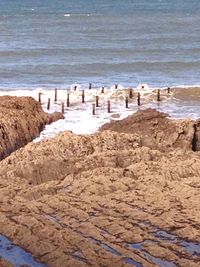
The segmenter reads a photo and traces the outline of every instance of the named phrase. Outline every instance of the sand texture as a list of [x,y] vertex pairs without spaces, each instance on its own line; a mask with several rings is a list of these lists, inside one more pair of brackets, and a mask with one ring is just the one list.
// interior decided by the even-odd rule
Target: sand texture
[[40,104],[31,97],[19,97],[5,96],[1,96],[0,99],[0,160],[4,158],[17,149],[25,145],[38,135],[44,127],[45,125],[57,120],[63,118],[62,114],[57,112],[52,114],[45,113],[42,109]]
[[[29,251],[41,262],[46,263],[48,267],[101,266],[135,266],[139,267],[164,266],[170,267],[179,266],[199,267],[200,258],[200,209],[199,205],[200,193],[200,152],[192,152],[193,137],[198,134],[198,122],[188,120],[184,121],[173,121],[154,110],[140,112],[120,122],[114,122],[102,128],[102,132],[91,135],[76,135],[70,132],[64,132],[50,140],[45,140],[38,143],[31,143],[13,153],[8,157],[0,162],[0,233],[10,238],[13,242]],[[196,147],[199,139],[195,137]],[[138,116],[144,119],[137,121]]]

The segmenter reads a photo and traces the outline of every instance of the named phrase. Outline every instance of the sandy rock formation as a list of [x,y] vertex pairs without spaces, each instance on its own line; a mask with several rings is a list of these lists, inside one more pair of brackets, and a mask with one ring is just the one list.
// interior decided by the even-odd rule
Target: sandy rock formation
[[[105,131],[90,135],[76,135],[70,132],[65,132],[50,140],[45,140],[38,143],[30,143],[25,147],[18,150],[0,162],[0,232],[8,237],[17,244],[28,250],[40,261],[46,263],[48,267],[93,266],[136,266],[140,267],[165,266],[184,266],[198,267],[200,260],[200,231],[199,226],[200,210],[199,206],[200,192],[200,152],[178,148],[165,151],[151,148],[146,146],[142,146],[143,136],[138,133],[123,133],[112,131]],[[189,148],[189,143],[184,140],[185,148]],[[149,123],[147,119],[147,128]]]
[[167,114],[159,112],[157,110],[149,108],[145,110],[141,110],[130,116],[122,120],[118,121],[113,121],[104,125],[100,129],[101,131],[105,130],[109,130],[113,131],[133,134],[137,135],[141,137],[141,141],[140,145],[145,146],[156,149],[163,150],[163,151],[170,148],[174,148],[178,147],[196,151],[200,151],[200,121],[186,120],[173,120],[169,119]]
[[44,128],[45,124],[49,124],[54,121],[63,118],[62,114],[57,112],[52,114],[48,114],[43,111],[40,104],[32,98],[28,97],[21,97],[1,96],[0,99],[0,160],[4,158],[17,149],[25,145],[39,135],[40,131]]

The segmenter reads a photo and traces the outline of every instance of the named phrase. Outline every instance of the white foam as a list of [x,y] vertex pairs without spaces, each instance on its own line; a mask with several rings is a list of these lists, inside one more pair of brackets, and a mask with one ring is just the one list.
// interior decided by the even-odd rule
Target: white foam
[[[67,94],[69,92],[70,102],[70,108],[65,107],[65,118],[46,126],[44,130],[41,133],[39,138],[35,139],[35,141],[39,141],[45,138],[49,138],[54,136],[58,133],[64,131],[72,131],[77,134],[90,134],[98,131],[99,127],[112,119],[120,119],[124,118],[138,110],[136,97],[129,101],[129,109],[125,108],[125,98],[128,94],[129,91],[125,90],[122,85],[118,85],[117,91],[114,84],[111,88],[104,87],[104,93],[102,93],[101,88],[97,88],[87,89],[76,83],[71,85],[69,90],[57,90],[57,102],[54,102],[55,92],[54,90],[47,90],[42,88],[38,88],[34,90],[24,90],[4,91],[0,91],[0,95],[23,96],[30,96],[37,100],[38,100],[38,94],[41,93],[42,107],[47,113],[47,106],[48,98],[51,98],[50,110],[48,110],[49,114],[55,111],[61,111],[61,103],[64,102],[66,106]],[[156,100],[155,91],[151,92],[156,88],[151,88],[147,85],[144,86],[140,85],[133,91],[141,91],[141,104],[140,108],[144,109],[148,107],[156,108],[161,111],[168,113],[174,118],[191,118],[195,119],[200,117],[200,107],[191,105],[191,102],[185,103],[179,101],[170,96],[170,98],[163,94],[162,101],[158,103]],[[92,115],[92,104],[95,103],[96,96],[99,96],[99,103],[100,107],[96,108],[96,116]],[[111,101],[111,113],[107,113],[107,100]],[[83,89],[85,94],[85,103],[82,103],[82,93]],[[74,90],[74,86],[78,86],[75,92]]]
[[187,89],[188,88],[194,88],[199,87],[200,89],[200,85],[198,84],[194,85],[180,85],[169,87],[173,89],[174,88],[183,88]]
[[116,90],[115,88],[117,85],[117,89],[125,89],[123,88],[125,87],[120,84],[114,84],[116,85],[112,85],[110,89],[112,90]]
[[70,90],[73,91],[75,90],[76,87],[76,90],[81,90],[82,89],[80,84],[76,83],[70,85]]
[[70,14],[64,14],[64,17],[70,17],[72,15]]
[[147,84],[140,84],[135,88],[138,90],[142,90],[149,91],[150,89],[149,85]]

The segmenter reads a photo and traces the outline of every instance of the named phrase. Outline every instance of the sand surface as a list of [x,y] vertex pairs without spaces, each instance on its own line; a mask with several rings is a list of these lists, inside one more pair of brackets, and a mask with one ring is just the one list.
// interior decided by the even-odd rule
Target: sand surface
[[86,266],[168,266],[184,266],[198,267],[200,260],[200,210],[199,206],[200,192],[200,152],[192,151],[195,136],[195,151],[199,147],[198,138],[198,122],[189,120],[183,121],[173,121],[154,110],[147,110],[136,114],[120,122],[114,122],[103,127],[101,132],[91,135],[76,135],[70,132],[64,132],[50,140],[45,140],[38,143],[31,143],[13,153],[8,157],[0,162],[0,233],[8,237],[16,244],[31,252],[37,260],[51,267]]

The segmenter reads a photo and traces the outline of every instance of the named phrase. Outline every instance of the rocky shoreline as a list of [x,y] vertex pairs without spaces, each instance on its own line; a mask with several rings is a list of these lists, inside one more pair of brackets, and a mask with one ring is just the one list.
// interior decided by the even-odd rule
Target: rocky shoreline
[[200,181],[199,122],[190,120],[175,121],[170,119],[164,114],[151,109],[140,111],[121,121],[114,121],[102,127],[98,133],[91,135],[76,135],[71,132],[64,132],[49,140],[44,140],[38,143],[30,143],[23,148],[17,150],[0,162],[0,233],[8,237],[16,244],[26,249],[39,261],[49,267],[82,266],[173,266],[199,266],[200,256],[200,231],[199,226],[200,210],[199,206],[200,192]]
[[141,146],[146,146],[150,148],[159,150],[164,151],[171,149],[181,148],[189,150],[198,151],[200,150],[200,121],[198,120],[196,121],[187,119],[183,120],[173,120],[168,117],[168,115],[162,112],[159,112],[154,109],[149,108],[145,110],[138,112],[122,120],[118,121],[113,121],[110,123],[103,125],[100,129],[101,131],[105,130],[109,130],[121,133],[125,133],[132,134],[139,136]]

